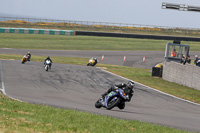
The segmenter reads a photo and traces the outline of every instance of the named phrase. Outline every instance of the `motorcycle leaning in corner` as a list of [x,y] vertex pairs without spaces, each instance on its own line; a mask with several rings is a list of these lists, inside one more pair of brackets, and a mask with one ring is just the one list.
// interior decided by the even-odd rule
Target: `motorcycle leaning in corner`
[[86,65],[89,66],[95,66],[98,62],[97,58],[93,58],[93,57],[88,61],[90,62]]
[[31,57],[31,53],[29,52],[28,52],[22,57],[21,62],[23,64],[28,61],[30,61]]
[[21,60],[22,65],[23,64],[28,61],[28,56],[24,55]]
[[[104,107],[105,108],[108,110],[110,110],[115,107],[118,107],[120,109],[124,109],[125,107],[125,102],[130,102],[131,98],[132,97],[134,92],[133,87],[134,87],[134,83],[135,82],[131,81],[133,83],[130,83],[131,85],[128,84],[128,85],[124,84],[124,87],[118,88],[120,87],[117,87],[110,92],[104,96],[103,96],[95,103],[95,107],[98,108]],[[128,91],[126,90],[129,89]],[[132,86],[130,87],[128,86]]]

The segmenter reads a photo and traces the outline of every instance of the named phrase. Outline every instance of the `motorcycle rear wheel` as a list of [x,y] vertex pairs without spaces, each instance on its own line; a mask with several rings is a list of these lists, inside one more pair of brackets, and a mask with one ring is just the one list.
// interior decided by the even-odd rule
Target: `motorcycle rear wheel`
[[96,109],[97,108],[101,108],[102,106],[100,102],[99,103],[99,99],[95,104]]
[[122,103],[118,105],[118,108],[122,110],[123,109],[125,108],[125,103]]
[[25,62],[24,58],[21,63],[24,64]]

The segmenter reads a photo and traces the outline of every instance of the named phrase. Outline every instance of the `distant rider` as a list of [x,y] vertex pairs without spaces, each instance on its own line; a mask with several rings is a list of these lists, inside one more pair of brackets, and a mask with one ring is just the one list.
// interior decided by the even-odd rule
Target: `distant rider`
[[196,63],[197,64],[195,65],[200,67],[200,58],[199,58]]
[[198,55],[195,55],[195,57],[194,64],[197,65],[197,61],[199,60]]
[[95,62],[94,64],[95,66],[98,62],[97,58],[93,57],[95,58],[92,57],[92,58]]
[[51,70],[51,66],[53,62],[50,58],[50,56],[48,56],[44,61],[44,66],[45,64],[48,59],[51,63],[50,62],[49,67]]
[[30,61],[31,57],[31,53],[29,52],[27,52],[26,55],[28,57],[28,61]]
[[90,62],[86,65],[89,66],[95,66],[98,62],[97,58],[92,57],[89,61]]
[[102,98],[103,98],[112,91],[115,90],[119,89],[120,88],[125,91],[124,92],[127,96],[128,94],[128,100],[126,101],[130,102],[134,92],[133,89],[135,85],[133,81],[128,81],[128,83],[127,84],[123,83],[116,85],[115,86],[110,88],[111,89],[107,89],[109,90],[103,94],[102,93]]

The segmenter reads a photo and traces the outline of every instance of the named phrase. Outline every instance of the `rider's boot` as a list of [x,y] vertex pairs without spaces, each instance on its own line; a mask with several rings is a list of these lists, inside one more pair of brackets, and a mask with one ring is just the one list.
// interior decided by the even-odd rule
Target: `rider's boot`
[[106,91],[103,95],[102,93],[102,95],[103,100],[108,93]]

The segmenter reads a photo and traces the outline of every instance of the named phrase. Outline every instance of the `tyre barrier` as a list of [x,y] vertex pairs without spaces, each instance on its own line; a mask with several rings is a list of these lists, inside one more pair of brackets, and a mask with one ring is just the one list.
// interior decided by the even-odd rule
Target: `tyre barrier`
[[187,41],[191,41],[200,42],[200,38],[196,37],[190,37],[172,36],[167,36],[155,35],[151,35],[133,34],[128,34],[116,33],[98,32],[82,31],[64,30],[59,30],[47,29],[43,29],[25,28],[10,28],[0,27],[0,33],[13,33],[30,34],[41,34],[58,35],[66,35],[73,36],[77,35],[90,36],[97,36],[110,37],[114,37],[131,38],[147,39],[164,40],[170,40]]
[[66,35],[73,36],[77,33],[75,31],[69,30],[58,30],[46,29],[42,29],[26,28],[10,28],[0,27],[0,33],[12,33],[27,34],[41,34],[56,35]]
[[76,35],[94,36],[112,37],[117,37],[128,38],[132,38],[147,39],[165,40],[172,40],[187,41],[194,41],[199,42],[200,40],[200,38],[196,37],[188,37],[172,36],[168,36],[154,35],[150,35],[134,34],[128,34],[114,33],[100,32],[96,32],[80,31],[76,31]]

